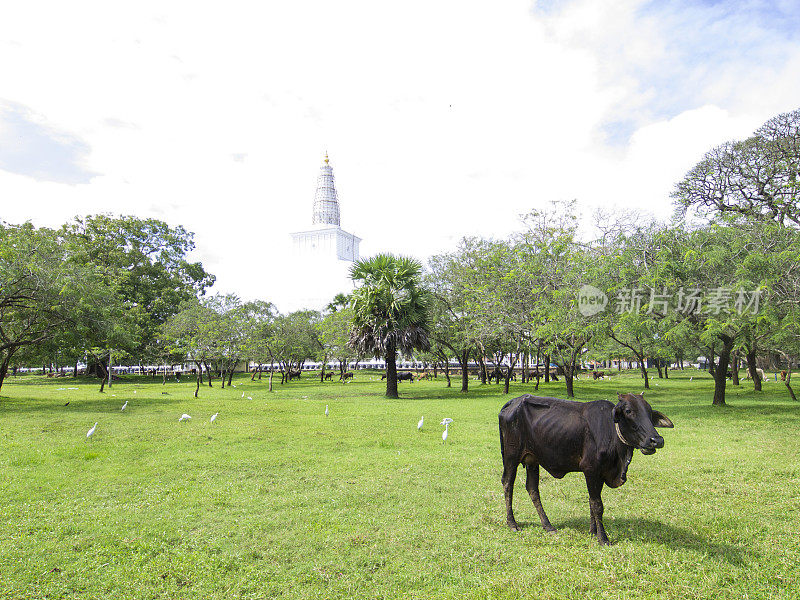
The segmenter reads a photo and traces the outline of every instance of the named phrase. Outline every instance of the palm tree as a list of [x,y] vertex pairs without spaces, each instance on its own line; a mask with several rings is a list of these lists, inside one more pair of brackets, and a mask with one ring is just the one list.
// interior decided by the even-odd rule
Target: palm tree
[[386,397],[398,399],[396,359],[398,350],[407,356],[415,349],[428,350],[430,346],[428,324],[427,297],[420,284],[422,267],[420,263],[413,259],[386,254],[381,254],[372,258],[359,261],[351,267],[351,278],[360,285],[352,293],[352,306],[354,310],[353,325],[349,344],[361,353],[385,358],[387,371],[387,382]]

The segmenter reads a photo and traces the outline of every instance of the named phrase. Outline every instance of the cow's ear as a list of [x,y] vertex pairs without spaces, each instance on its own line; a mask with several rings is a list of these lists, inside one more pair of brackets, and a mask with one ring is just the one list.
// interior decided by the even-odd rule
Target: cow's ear
[[616,424],[622,421],[623,415],[623,411],[622,402],[620,402],[613,408],[613,419]]
[[662,413],[656,410],[652,410],[652,422],[655,427],[666,428],[674,428],[674,425],[671,420]]

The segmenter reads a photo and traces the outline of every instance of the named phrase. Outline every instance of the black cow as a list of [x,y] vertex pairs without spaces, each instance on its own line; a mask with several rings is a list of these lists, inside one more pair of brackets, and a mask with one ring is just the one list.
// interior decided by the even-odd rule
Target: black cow
[[[413,381],[413,373],[409,372],[398,372],[396,377],[397,381]],[[381,380],[385,380],[387,378],[387,374],[385,373],[381,376]]]
[[501,379],[505,377],[504,371],[498,367],[492,371],[487,374],[487,380],[490,384],[494,378],[496,379],[496,383],[500,384],[499,383]]
[[590,499],[590,533],[603,545],[610,544],[602,523],[603,509],[601,493],[604,484],[615,489],[625,483],[633,452],[637,448],[648,455],[663,447],[664,440],[653,427],[673,427],[673,423],[663,414],[651,408],[642,395],[620,394],[616,405],[606,400],[585,403],[526,395],[511,400],[500,410],[499,423],[502,456],[504,468],[502,479],[504,488],[508,526],[513,530],[519,530],[512,511],[513,487],[519,463],[524,464],[527,472],[526,487],[546,531],[555,532],[544,511],[539,494],[539,465],[554,477],[561,479],[567,472],[584,472]]
[[354,372],[343,372],[340,376],[340,381],[346,382],[348,380],[352,380],[354,376]]

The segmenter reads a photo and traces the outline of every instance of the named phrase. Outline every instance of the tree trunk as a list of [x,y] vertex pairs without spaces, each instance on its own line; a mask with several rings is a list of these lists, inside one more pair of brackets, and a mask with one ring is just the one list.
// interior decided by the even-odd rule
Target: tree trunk
[[271,392],[273,391],[273,379],[274,367],[274,363],[275,362],[271,361],[268,386],[268,391]]
[[397,377],[396,358],[396,350],[394,344],[390,343],[387,348],[386,365],[387,370],[386,397],[394,399],[399,398]]
[[663,373],[662,364],[660,359],[655,359],[659,379],[663,379]]
[[644,389],[650,389],[649,380],[649,375],[647,370],[646,361],[643,355],[636,354],[638,360],[637,361],[641,370],[644,381]]
[[568,398],[574,398],[574,392],[572,372],[573,372],[573,367],[569,365],[565,365],[562,367],[565,375],[566,391]]
[[208,381],[208,386],[213,388],[212,383],[212,375],[211,370],[209,367],[208,363],[204,361],[204,364]]
[[196,399],[198,396],[199,390],[202,383],[202,369],[201,365],[197,360],[195,363],[197,368],[196,389],[194,395]]
[[709,359],[708,372],[715,378],[716,365],[716,361],[715,363],[716,356],[714,348],[712,346],[709,358],[707,357]]
[[762,391],[762,381],[760,376],[757,371],[756,356],[756,350],[754,345],[753,347],[747,348],[746,355],[746,360],[748,371],[754,383],[754,391]]
[[[550,380],[550,355],[546,354],[544,358],[544,382],[549,384]],[[538,379],[537,377],[537,390],[538,388]]]
[[733,346],[733,337],[724,334],[720,334],[719,338],[723,342],[723,346],[719,354],[719,363],[714,370],[715,390],[712,405],[717,406],[721,406],[725,405],[725,393],[727,378],[727,371],[730,361],[730,357]]
[[76,378],[77,378],[78,374],[78,362],[77,360],[74,364],[73,371],[73,377]]
[[528,366],[528,361],[529,363],[528,356],[529,356],[527,350],[523,355],[522,363],[521,384],[527,384]]
[[468,391],[469,371],[468,373],[468,358],[469,354],[467,350],[463,350],[459,357],[459,361],[461,365],[462,377],[462,384],[461,393],[467,393]]
[[228,385],[230,386],[232,382],[232,378],[239,361],[238,360],[234,360],[228,376]]
[[790,384],[791,380],[792,371],[793,365],[793,359],[789,358],[787,361],[787,375],[785,381],[785,385],[793,401],[797,401],[797,398]]
[[0,389],[2,389],[2,385],[6,377],[9,363],[11,357],[8,353],[0,364]]
[[669,377],[669,373],[670,363],[666,362],[664,368],[664,373],[665,379],[668,379]]
[[731,368],[732,376],[732,381],[733,385],[738,386],[740,385],[739,375],[738,373],[740,365],[740,358],[738,352],[734,352],[732,355],[732,364]]

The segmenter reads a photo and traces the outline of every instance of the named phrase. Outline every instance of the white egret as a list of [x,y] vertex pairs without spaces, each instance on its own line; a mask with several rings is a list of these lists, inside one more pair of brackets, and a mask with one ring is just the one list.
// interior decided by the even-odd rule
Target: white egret
[[254,399],[250,396],[247,396],[248,401],[249,400],[253,400]]
[[690,383],[693,379],[693,376],[690,377]]
[[125,401],[121,408],[121,411],[124,411],[126,408],[128,404],[128,401]]
[[328,406],[326,403],[325,412],[326,413],[324,413],[326,417],[329,415],[329,411]]
[[219,413],[220,412],[218,412],[213,415],[212,415],[210,419],[210,423],[213,423],[217,417]]
[[96,427],[98,423],[96,421],[94,425],[90,430],[89,429],[86,435],[87,439],[93,435],[96,429]]
[[418,430],[422,430],[423,426],[424,419],[424,415],[419,421],[417,426]]
[[193,418],[191,416],[185,413],[179,418],[179,422]]
[[242,391],[242,396],[240,397],[244,398],[245,397],[245,393],[243,392]]
[[442,434],[442,438],[443,442],[447,440],[448,434],[448,428],[449,424],[453,422],[453,418],[444,418],[441,424],[445,426],[445,430]]
[[134,390],[133,393],[136,394],[137,392],[138,391]]

